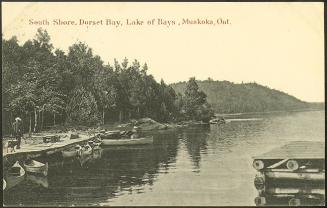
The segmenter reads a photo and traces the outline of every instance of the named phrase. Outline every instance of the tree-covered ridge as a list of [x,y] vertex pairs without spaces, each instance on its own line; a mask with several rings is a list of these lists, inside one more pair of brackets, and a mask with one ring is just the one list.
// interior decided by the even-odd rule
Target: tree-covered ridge
[[146,63],[142,64],[135,60],[131,63],[126,57],[121,63],[115,59],[113,64],[105,64],[99,56],[94,54],[91,48],[84,43],[78,42],[70,46],[67,53],[59,49],[55,49],[50,40],[50,35],[44,30],[38,29],[35,38],[19,45],[16,37],[6,40],[2,39],[3,47],[2,82],[2,128],[6,131],[10,129],[10,125],[16,116],[22,117],[25,124],[25,130],[37,132],[45,126],[58,124],[91,125],[103,124],[107,121],[121,121],[134,118],[149,117],[155,120],[164,122],[185,119],[208,120],[211,115],[210,107],[207,103],[205,94],[199,92],[196,83],[190,84],[193,88],[185,98],[186,102],[183,101],[184,97],[176,94],[173,88],[162,80],[158,84],[152,75],[147,73],[148,67]]
[[[235,84],[231,82],[227,81],[214,81],[209,79],[202,81],[196,81],[199,87],[207,96],[208,103],[211,104],[216,113],[231,113],[254,112],[276,111],[295,110],[308,108],[313,107],[310,103],[305,102],[283,92],[276,90],[254,83],[249,83]],[[177,93],[184,93],[186,86],[185,82],[171,84],[171,85]]]

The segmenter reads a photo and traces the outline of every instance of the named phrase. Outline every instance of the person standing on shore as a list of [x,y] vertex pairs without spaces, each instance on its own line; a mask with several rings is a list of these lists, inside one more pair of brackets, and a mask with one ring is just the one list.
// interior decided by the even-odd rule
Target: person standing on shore
[[15,121],[13,124],[13,130],[15,138],[17,141],[17,149],[20,149],[21,141],[21,140],[23,136],[23,127],[21,118],[17,117],[16,116]]

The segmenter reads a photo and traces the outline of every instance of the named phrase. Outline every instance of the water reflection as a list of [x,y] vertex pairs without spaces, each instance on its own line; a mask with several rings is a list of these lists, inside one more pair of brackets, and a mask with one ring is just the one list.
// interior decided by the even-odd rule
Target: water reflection
[[[99,151],[94,151],[90,157],[72,158],[63,159],[61,154],[36,159],[41,162],[49,162],[49,175],[45,178],[32,178],[27,175],[25,179],[9,189],[4,191],[4,204],[9,205],[41,206],[58,205],[64,206],[133,205],[167,205],[228,206],[232,205],[236,206],[261,204],[265,200],[265,204],[284,205],[300,203],[305,204],[316,204],[321,182],[310,187],[296,183],[298,187],[285,182],[286,186],[275,183],[266,184],[258,191],[253,184],[253,178],[255,171],[251,165],[251,156],[263,153],[292,139],[309,140],[316,138],[324,140],[324,113],[320,112],[298,113],[262,116],[262,120],[235,120],[220,126],[214,125],[153,132],[146,133],[155,137],[153,145],[105,148]],[[296,192],[306,193],[304,198],[297,194],[283,193],[290,187]]]
[[[110,198],[115,198],[125,194],[140,194],[144,192],[143,188],[145,184],[152,185],[156,179],[158,172],[169,171],[169,164],[175,160],[177,151],[177,141],[175,137],[170,134],[163,136],[167,138],[155,142],[153,145],[149,145],[130,147],[123,147],[103,148],[95,150],[91,155],[87,155],[76,158],[68,158],[63,159],[60,155],[55,155],[45,158],[40,158],[39,161],[49,161],[49,173],[48,177],[43,177],[31,175],[26,178],[26,183],[20,184],[19,189],[12,191],[9,189],[5,192],[4,199],[5,205],[16,205],[20,204],[27,205],[32,205],[36,203],[39,205],[60,204],[69,206],[74,205],[98,205],[103,202],[107,203]],[[46,188],[41,191],[35,191],[41,187]],[[26,195],[27,191],[31,193],[31,189],[33,193]]]
[[208,144],[207,143],[208,133],[210,132],[210,128],[206,126],[201,127],[203,128],[194,128],[184,132],[182,137],[181,140],[185,143],[187,150],[188,153],[193,163],[193,172],[200,172],[200,167],[201,155],[206,154],[207,154],[207,149]]

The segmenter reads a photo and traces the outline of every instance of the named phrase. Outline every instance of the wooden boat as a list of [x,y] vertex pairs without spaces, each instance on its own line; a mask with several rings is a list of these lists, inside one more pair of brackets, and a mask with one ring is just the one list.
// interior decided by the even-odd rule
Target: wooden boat
[[125,138],[119,139],[103,139],[102,141],[102,145],[109,145],[107,146],[116,145],[137,145],[152,144],[153,142],[153,136],[149,136],[151,137],[144,137],[132,139],[123,139]]
[[79,145],[77,145],[73,148],[67,149],[62,151],[62,154],[63,158],[75,157],[79,155],[80,155],[80,153],[82,149],[83,148]]
[[6,182],[3,178],[3,190],[7,189],[6,188]]
[[13,176],[23,176],[25,175],[25,171],[23,167],[20,165],[18,161],[8,170],[8,175]]
[[91,155],[92,153],[92,147],[88,144],[86,144],[83,148],[82,146],[81,155],[82,156]]
[[120,131],[109,131],[105,132],[106,133],[100,135],[100,138],[103,139],[111,139],[120,138],[121,136]]
[[24,165],[27,172],[36,174],[40,174],[46,176],[47,176],[48,172],[48,163],[44,164],[40,162],[33,160],[29,160],[31,161],[24,162]]
[[20,165],[18,161],[8,170],[6,180],[6,189],[9,189],[17,185],[23,181],[24,181],[25,177],[25,172],[24,168]]

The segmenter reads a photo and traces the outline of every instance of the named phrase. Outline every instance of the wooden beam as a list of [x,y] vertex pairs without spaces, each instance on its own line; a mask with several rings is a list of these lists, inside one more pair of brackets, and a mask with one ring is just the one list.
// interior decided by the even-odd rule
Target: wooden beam
[[285,159],[284,159],[268,167],[270,169],[272,169],[278,167],[283,164],[290,159],[287,158]]

